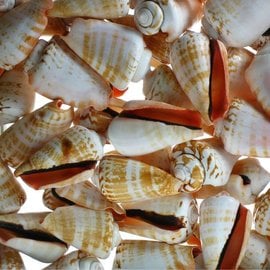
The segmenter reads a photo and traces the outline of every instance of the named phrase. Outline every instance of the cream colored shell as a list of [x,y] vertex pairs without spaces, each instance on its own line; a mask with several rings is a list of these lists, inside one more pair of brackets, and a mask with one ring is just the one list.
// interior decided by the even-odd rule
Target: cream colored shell
[[5,269],[20,270],[24,270],[26,269],[21,256],[20,256],[19,252],[11,248],[1,245],[0,246],[0,269]]
[[98,169],[99,187],[102,193],[111,201],[123,203],[154,198],[171,195],[178,194],[179,190],[181,186],[181,182],[168,173],[156,167],[151,166],[141,162],[117,156],[106,156],[100,161]]
[[39,61],[30,72],[30,82],[33,88],[40,94],[50,99],[61,98],[65,104],[80,108],[85,108],[91,106],[98,110],[102,110],[107,108],[111,91],[109,84],[95,71],[81,60],[76,54],[72,52],[62,40],[58,38],[54,38],[46,48],[44,49]]
[[269,150],[270,146],[270,139],[267,135],[270,131],[270,123],[268,119],[263,115],[252,107],[251,105],[244,101],[239,99],[234,99],[231,104],[224,119],[216,122],[215,129],[215,135],[221,138],[223,142],[225,150],[235,155],[244,155],[252,157],[270,157],[270,152]]
[[64,110],[60,108],[62,103],[59,99],[53,102],[49,103],[18,120],[15,124],[8,128],[0,137],[0,155],[4,162],[13,167],[16,167],[27,159],[31,153],[35,152],[40,147],[51,138],[62,132],[69,127],[73,119],[73,109],[71,108]]
[[114,260],[113,269],[177,269],[195,269],[195,265],[192,253],[192,247],[188,246],[180,245],[169,245],[165,243],[156,242],[152,241],[138,240],[123,240],[117,248],[116,252],[116,256]]
[[48,16],[53,17],[67,18],[72,17],[88,17],[102,19],[110,19],[115,18],[122,17],[128,14],[129,8],[129,0],[58,0],[55,1],[52,9],[48,11]]
[[47,188],[49,189],[45,189],[42,196],[42,201],[44,205],[45,206],[50,209],[53,210],[59,207],[71,205],[75,204],[73,203],[58,197],[55,193],[55,188]]
[[52,7],[52,0],[31,0],[22,4],[1,16],[0,19],[0,34],[1,38],[0,49],[0,68],[8,70],[12,69],[16,65],[22,61],[28,56],[40,37],[47,24],[47,18],[45,14],[48,9]]
[[76,53],[105,79],[118,89],[123,90],[127,88],[135,73],[139,65],[142,56],[145,50],[142,36],[135,30],[131,28],[108,22],[100,21],[92,19],[86,20],[80,19],[76,19],[72,25],[70,33],[62,38],[75,53]]
[[237,47],[244,47],[250,45],[264,33],[270,27],[270,20],[268,12],[270,8],[270,2],[262,0],[222,0],[218,1],[212,0],[208,0],[204,8],[204,16],[202,20],[203,27],[212,38],[218,39],[225,43],[226,46]]
[[29,83],[28,75],[24,72],[19,70],[13,69],[13,70],[5,72],[0,78],[0,126],[9,123],[14,122],[22,116],[28,113],[30,113],[34,106],[35,94],[34,90]]
[[15,2],[17,1],[14,0],[1,0],[0,3],[0,12],[6,12],[10,10],[15,6]]
[[59,207],[44,219],[41,225],[47,230],[58,238],[66,242],[83,251],[104,259],[108,257],[112,249],[121,242],[117,224],[113,222],[113,217],[111,213],[104,211],[96,211],[76,206]]

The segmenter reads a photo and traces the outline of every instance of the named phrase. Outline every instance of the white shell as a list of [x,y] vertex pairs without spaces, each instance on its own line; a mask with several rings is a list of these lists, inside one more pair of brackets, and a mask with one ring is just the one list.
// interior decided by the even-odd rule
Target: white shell
[[62,40],[58,38],[54,38],[44,50],[40,60],[30,72],[30,82],[36,91],[40,94],[51,99],[61,98],[65,104],[76,107],[81,108],[92,106],[98,110],[103,110],[108,106],[111,89],[108,83],[95,71],[81,60],[77,55],[72,52]]
[[1,0],[0,3],[0,12],[5,12],[10,10],[15,6],[15,2],[17,1],[14,0]]
[[202,20],[203,27],[212,38],[221,40],[225,45],[233,47],[244,47],[250,45],[266,31],[270,25],[269,11],[270,7],[270,2],[262,0],[222,0],[218,1],[214,0],[208,0],[204,8],[204,16]]
[[221,138],[223,142],[225,150],[235,155],[244,155],[252,157],[270,157],[270,139],[268,135],[266,135],[270,133],[270,121],[263,115],[257,111],[250,105],[244,101],[238,99],[234,99],[231,104],[229,109],[224,119],[216,122],[215,129],[215,135]]
[[70,33],[62,38],[75,53],[76,53],[105,79],[118,89],[123,90],[127,88],[135,73],[145,49],[142,36],[134,29],[124,26],[108,22],[100,21],[92,19],[86,20],[80,19],[76,19],[72,25]]
[[247,69],[245,75],[248,83],[252,91],[268,116],[270,116],[270,97],[269,99],[270,91],[270,71],[269,73],[270,67],[270,41],[264,47],[259,50],[251,63]]

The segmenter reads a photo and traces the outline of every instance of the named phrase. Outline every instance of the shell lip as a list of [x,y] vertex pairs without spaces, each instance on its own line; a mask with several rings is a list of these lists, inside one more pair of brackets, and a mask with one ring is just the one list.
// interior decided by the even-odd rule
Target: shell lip
[[29,171],[22,172],[18,172],[19,167],[15,172],[15,176],[20,176],[28,185],[36,189],[40,188],[42,186],[49,184],[51,184],[63,181],[84,171],[94,169],[96,165],[97,161],[95,160],[87,160],[89,161],[84,161],[72,163],[65,164],[46,169],[31,170]]
[[63,244],[67,247],[67,244],[61,240],[54,236],[44,231],[43,231],[36,229],[27,229],[29,230],[24,229],[22,225],[9,222],[0,221],[0,225],[1,239],[3,239],[7,241],[11,238],[24,238],[29,239],[46,242],[55,242]]

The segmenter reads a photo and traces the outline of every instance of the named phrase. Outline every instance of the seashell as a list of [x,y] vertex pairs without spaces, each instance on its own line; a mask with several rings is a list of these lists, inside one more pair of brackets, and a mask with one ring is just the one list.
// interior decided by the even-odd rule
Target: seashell
[[237,269],[240,264],[245,253],[252,221],[251,213],[236,200],[225,193],[219,193],[218,195],[205,199],[200,206],[200,237],[202,245],[202,252],[206,269]]
[[93,170],[96,164],[97,160],[101,159],[103,155],[103,144],[99,135],[95,132],[81,126],[73,126],[61,134],[53,138],[33,154],[15,170],[15,175],[21,177],[27,184],[36,189],[43,189],[51,187],[57,187],[83,181],[93,175]]
[[216,120],[223,117],[228,107],[228,86],[227,54],[226,49],[220,41],[214,40],[210,40],[205,34],[188,31],[185,34],[173,42],[170,55],[172,68],[180,85],[194,106],[201,114],[205,122],[209,125]]
[[86,64],[74,53],[66,45],[60,38],[54,38],[49,45],[45,48],[38,64],[30,71],[30,82],[38,93],[48,98],[52,99],[61,98],[63,102],[71,106],[82,108],[93,106],[98,110],[102,110],[107,108],[111,91],[109,84],[97,73]]
[[63,269],[68,270],[75,270],[80,269],[84,270],[88,269],[89,270],[102,270],[104,269],[102,265],[98,259],[89,255],[89,254],[86,253],[78,250],[76,251],[70,252],[70,253],[60,258],[59,259],[43,269],[44,270],[55,270],[59,269],[59,270]]
[[[205,199],[209,197],[214,196],[221,192],[227,191],[226,189],[226,185],[224,186],[218,186],[206,185],[202,185],[202,186],[199,190],[192,193],[192,196],[197,199]],[[235,175],[231,175],[229,179],[230,182],[232,176],[237,176]],[[236,197],[232,195],[233,194],[229,194],[231,195],[234,197]]]
[[266,192],[258,197],[257,197],[254,210],[255,224],[255,229],[259,234],[267,236],[270,236],[270,222],[269,224],[270,216],[270,206],[269,208],[270,202],[270,190],[269,188]]
[[12,69],[16,65],[22,61],[28,56],[40,37],[47,24],[47,18],[45,14],[47,10],[52,7],[52,0],[31,0],[18,6],[0,17],[0,36],[5,37],[1,40],[0,47],[0,68],[8,70]]
[[250,88],[245,78],[245,72],[255,55],[246,49],[242,48],[237,48],[229,47],[228,50],[228,62],[229,80],[230,84],[229,89],[230,100],[237,98],[243,99],[259,109],[261,109],[257,101],[256,96],[252,93]]
[[113,217],[111,213],[104,211],[96,211],[76,206],[67,206],[58,208],[44,219],[41,225],[47,230],[57,237],[79,249],[92,255],[103,259],[107,258],[113,248],[119,244],[121,240],[117,224],[113,222]]
[[210,37],[221,40],[226,46],[235,47],[244,47],[250,45],[268,29],[270,25],[270,20],[267,12],[270,8],[270,2],[261,0],[223,0],[219,1],[211,0],[205,4],[204,11],[204,16],[202,20],[202,24],[204,29]]
[[48,16],[53,17],[67,18],[72,17],[87,17],[101,19],[110,19],[115,18],[122,17],[128,14],[129,8],[129,0],[92,0],[88,1],[84,0],[55,0],[54,4],[52,9],[48,11]]
[[0,78],[0,126],[9,123],[14,122],[22,116],[28,113],[30,113],[34,106],[35,94],[34,90],[29,83],[28,75],[24,72],[19,70],[14,69],[4,73]]
[[12,167],[18,166],[28,158],[30,154],[34,152],[46,142],[69,127],[73,118],[73,109],[71,108],[65,110],[61,109],[62,101],[57,99],[56,101],[49,103],[18,120],[17,122],[2,133],[0,137],[0,155],[4,162],[5,162]]
[[74,120],[74,124],[83,126],[89,129],[95,130],[96,132],[104,135],[108,127],[114,116],[118,115],[118,113],[108,108],[106,110],[102,111],[98,111],[93,108],[94,107],[90,107],[88,108],[82,109],[78,109],[75,114]]
[[270,155],[269,151],[270,143],[270,138],[264,134],[269,134],[270,130],[270,122],[261,113],[254,109],[251,105],[244,101],[239,99],[234,99],[231,104],[227,113],[224,119],[218,121],[215,126],[215,135],[223,140],[224,147],[226,151],[235,155],[245,155],[251,157],[269,157]]
[[98,167],[98,185],[102,193],[106,196],[108,200],[115,202],[124,203],[154,198],[171,195],[178,194],[182,183],[168,173],[156,167],[151,166],[145,163],[137,161],[120,156],[104,156],[101,160]]
[[255,42],[250,45],[250,47],[251,47],[256,50],[259,50],[270,41],[270,30],[268,29],[263,35],[258,38]]
[[197,1],[192,1],[188,0],[184,1],[176,1],[172,0],[166,1],[159,0],[157,1],[153,1],[137,0],[136,3],[134,13],[134,19],[137,27],[140,31],[146,35],[152,35],[157,33],[161,31],[168,34],[168,37],[166,39],[167,42],[172,42],[197,20],[200,16],[202,12],[202,5]]
[[258,101],[268,116],[270,116],[270,105],[269,92],[270,86],[269,73],[270,63],[269,65],[270,55],[270,42],[263,47],[259,50],[251,63],[247,69],[245,73],[246,79],[251,90],[256,97]]
[[11,248],[1,245],[0,246],[0,269],[5,269],[20,270],[24,270],[26,269],[22,259],[19,253],[15,250]]
[[153,241],[137,240],[124,240],[119,245],[116,250],[116,256],[113,265],[113,269],[195,269],[195,265],[192,253],[193,248],[189,246],[179,245],[170,245],[163,243]]
[[19,210],[26,200],[26,194],[20,184],[13,175],[11,171],[7,165],[1,160],[0,161],[0,214],[3,214],[15,212]]
[[16,1],[14,0],[1,0],[0,3],[0,12],[6,12],[14,8],[15,4]]
[[[139,63],[145,51],[143,39],[141,35],[135,30],[131,28],[109,22],[100,21],[92,19],[86,20],[80,19],[76,19],[72,25],[70,33],[62,38],[72,50],[94,69],[105,79],[111,83],[115,87],[120,90],[126,89],[134,76],[136,70],[145,69],[146,62]],[[140,78],[136,78],[137,81]]]
[[109,201],[107,199],[104,195],[101,194],[100,190],[96,187],[89,181],[85,181],[80,183],[71,185],[64,187],[55,189],[54,192],[59,197],[74,203],[79,206],[80,206],[94,210],[111,210],[116,213],[120,215],[125,214],[125,210],[117,204]]
[[183,183],[182,191],[187,192],[193,192],[199,190],[204,185],[222,186],[227,183],[234,165],[238,158],[238,156],[233,156],[225,151],[221,142],[215,138],[209,138],[211,139],[195,140],[176,145],[172,150],[171,157],[171,166],[172,174]]
[[243,269],[269,269],[270,266],[269,261],[268,255],[270,251],[269,244],[267,238],[260,235],[253,230],[252,229],[247,245],[247,247],[244,258],[242,260],[240,266]]
[[[43,35],[55,36],[56,35],[63,36],[67,34],[68,34],[69,30],[68,24],[62,19],[60,18],[56,18],[50,17],[49,16],[47,25],[42,34]],[[51,8],[48,12],[52,10]],[[54,3],[55,5],[55,2]]]
[[243,204],[250,204],[254,203],[256,199],[259,194],[267,185],[270,181],[270,176],[269,172],[264,169],[260,164],[258,160],[254,158],[246,158],[236,162],[229,180],[226,185],[226,189],[229,193]]
[[193,230],[197,222],[198,216],[198,212],[196,202],[192,197],[187,194],[175,194],[177,195],[159,197],[152,199],[122,204],[125,209],[127,217],[119,221],[118,223],[120,230],[126,232],[149,238],[150,238],[171,244],[181,243],[186,241],[192,233]]
[[23,66],[24,71],[28,73],[40,60],[43,53],[43,51],[48,44],[48,42],[42,39],[39,39],[38,43],[36,45],[33,49],[30,54],[26,59]]
[[42,198],[43,204],[48,208],[52,210],[53,210],[59,207],[71,205],[72,205],[76,204],[66,199],[59,196],[58,195],[55,191],[55,188],[49,188],[44,190]]
[[119,117],[115,117],[110,124],[107,132],[108,138],[117,151],[123,155],[130,156],[142,155],[154,152],[177,143],[180,143],[202,135],[202,132],[200,128],[201,120],[198,112],[181,108],[161,102],[153,101],[130,101],[125,104],[122,112]]
[[170,67],[164,64],[162,64],[152,71],[147,73],[143,81],[143,92],[147,100],[151,100],[158,101],[185,108],[194,109],[190,101],[186,95],[183,91],[174,74]]
[[12,248],[21,252],[42,262],[50,263],[58,259],[65,253],[67,249],[67,245],[55,237],[48,233],[43,230],[39,223],[48,213],[43,213],[14,214],[4,215],[0,215],[0,243],[8,247]]

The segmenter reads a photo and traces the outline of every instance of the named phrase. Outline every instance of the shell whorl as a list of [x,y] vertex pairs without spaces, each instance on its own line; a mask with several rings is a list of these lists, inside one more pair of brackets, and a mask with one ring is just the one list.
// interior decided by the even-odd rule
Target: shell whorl
[[90,257],[87,257],[80,259],[79,264],[79,269],[84,270],[102,270],[104,269],[102,265],[96,258]]
[[150,1],[145,1],[147,2],[143,2],[136,6],[135,11],[135,15],[134,17],[135,23],[138,28],[143,34],[148,35],[152,35],[158,33],[160,29],[164,19],[163,12],[162,8],[157,3]]

